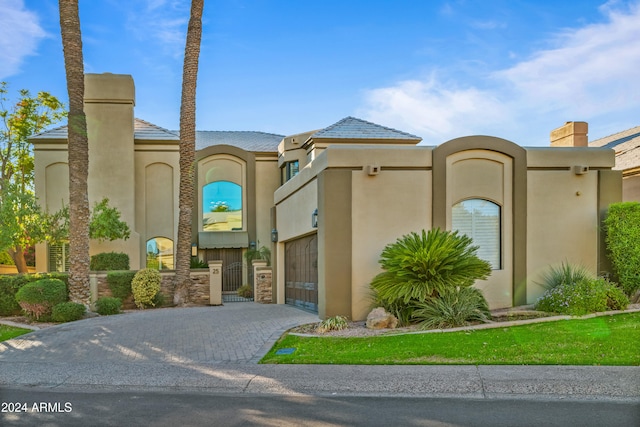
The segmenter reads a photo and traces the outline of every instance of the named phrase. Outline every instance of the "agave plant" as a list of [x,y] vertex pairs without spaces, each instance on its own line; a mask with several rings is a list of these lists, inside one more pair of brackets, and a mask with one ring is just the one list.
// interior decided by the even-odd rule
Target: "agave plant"
[[563,262],[560,266],[552,267],[542,276],[542,280],[539,284],[547,290],[555,288],[561,285],[571,285],[586,281],[590,281],[595,279],[595,276],[587,270],[584,266],[574,265],[569,263]]
[[467,325],[471,322],[486,322],[490,320],[491,316],[487,302],[482,293],[479,289],[471,287],[458,287],[446,291],[437,298],[422,302],[415,303],[415,308],[412,315],[413,320],[419,322],[420,327],[425,329],[454,327]]

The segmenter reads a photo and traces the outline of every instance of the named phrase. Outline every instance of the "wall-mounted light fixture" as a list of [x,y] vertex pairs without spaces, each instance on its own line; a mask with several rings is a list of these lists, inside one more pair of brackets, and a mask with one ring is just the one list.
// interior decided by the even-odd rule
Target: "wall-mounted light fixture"
[[198,253],[198,247],[196,243],[193,243],[191,246],[191,256],[193,257],[197,257]]
[[256,248],[256,243],[255,241],[251,241],[249,245],[251,247],[249,248],[255,250]]
[[271,232],[271,241],[274,242],[278,242],[278,233],[277,229],[273,228]]
[[311,223],[313,228],[317,228],[318,226],[318,210],[317,208],[312,212],[311,219]]

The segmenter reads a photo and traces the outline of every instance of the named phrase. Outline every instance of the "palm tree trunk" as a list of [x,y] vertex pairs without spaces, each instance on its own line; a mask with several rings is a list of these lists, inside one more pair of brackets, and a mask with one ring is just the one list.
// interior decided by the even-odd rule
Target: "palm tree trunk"
[[69,242],[70,252],[69,285],[70,299],[88,306],[90,302],[89,269],[90,261],[89,252],[89,209],[87,179],[88,175],[88,142],[86,118],[83,107],[84,95],[84,76],[82,44],[78,6],[78,0],[59,0],[60,22],[69,100],[68,131],[69,193]]
[[192,0],[191,7],[191,14],[188,26],[184,60],[181,106],[180,115],[180,139],[179,158],[180,176],[179,199],[179,218],[176,251],[176,272],[174,280],[174,304],[183,305],[189,301],[189,288],[191,283],[190,274],[191,241],[192,231],[192,211],[194,196],[195,151],[196,123],[196,88],[202,28],[202,16],[204,0]]

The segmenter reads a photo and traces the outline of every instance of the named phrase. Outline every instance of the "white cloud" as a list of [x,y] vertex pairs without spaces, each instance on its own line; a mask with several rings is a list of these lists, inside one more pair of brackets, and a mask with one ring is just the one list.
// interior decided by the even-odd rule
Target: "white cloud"
[[640,80],[638,76],[640,66],[640,29],[640,5],[633,5],[628,14],[606,8],[609,20],[607,23],[590,25],[575,31],[566,31],[557,38],[557,48],[538,52],[532,59],[522,62],[511,68],[494,74],[495,78],[508,82],[521,100],[526,100],[528,106],[548,111],[576,114],[588,117],[598,114],[604,110],[608,111],[626,109],[640,106]]
[[40,26],[38,17],[36,14],[25,9],[23,0],[0,0],[0,80],[20,72],[20,67],[27,56],[35,54],[38,43],[42,38],[46,37],[46,33]]
[[427,140],[431,136],[437,139],[458,136],[483,126],[483,123],[500,121],[506,113],[500,102],[491,94],[474,88],[464,89],[455,89],[440,83],[434,74],[426,81],[411,80],[403,81],[392,87],[382,88],[369,91],[366,96],[367,106],[362,113],[372,121],[417,133]]
[[[608,3],[599,10],[607,17],[606,23],[590,24],[576,30],[565,30],[552,40],[553,48],[540,51],[509,69],[498,70],[480,84],[487,89],[479,89],[479,85],[443,82],[433,74],[425,79],[401,81],[391,86],[366,91],[364,104],[359,113],[365,118],[422,135],[427,142],[434,137],[438,143],[454,137],[470,134],[486,133],[528,142],[531,134],[536,133],[535,143],[544,143],[549,131],[567,120],[595,120],[599,117],[611,117],[612,113],[629,116],[636,115],[640,108],[640,80],[638,76],[640,68],[640,3],[635,3],[625,11],[615,8],[616,3]],[[531,129],[545,125],[546,129]]]

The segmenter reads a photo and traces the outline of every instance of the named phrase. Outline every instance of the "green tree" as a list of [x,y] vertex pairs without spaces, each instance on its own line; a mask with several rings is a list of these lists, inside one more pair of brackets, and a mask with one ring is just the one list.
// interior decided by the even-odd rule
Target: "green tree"
[[[115,207],[110,207],[108,198],[104,198],[99,202],[95,203],[91,212],[89,227],[89,238],[101,241],[111,241],[119,239],[127,240],[130,236],[130,229],[127,223],[121,220],[121,215],[119,210]],[[70,222],[68,206],[64,206],[61,210],[52,214],[42,214],[41,221],[47,231],[43,240],[47,240],[50,243],[60,243],[69,239],[69,224]]]
[[42,228],[36,219],[40,214],[40,209],[36,201],[33,189],[34,169],[34,160],[32,147],[28,140],[29,136],[40,132],[63,119],[66,115],[63,104],[55,97],[47,92],[40,92],[34,98],[28,90],[20,90],[18,100],[13,103],[8,98],[8,84],[0,81],[0,117],[2,124],[0,135],[0,221],[3,225],[0,231],[0,250],[6,249],[13,260],[19,272],[27,272],[27,267],[24,254],[26,248],[41,238]]
[[174,303],[183,304],[187,302],[189,286],[191,282],[190,275],[192,223],[192,209],[194,197],[194,175],[196,124],[196,90],[202,28],[202,16],[204,4],[204,0],[192,0],[191,5],[190,19],[188,25],[185,48],[180,116],[180,137],[179,160],[180,175],[179,198],[179,216],[176,251],[176,272],[174,282],[175,288]]
[[69,210],[70,224],[69,243],[70,247],[69,294],[71,301],[88,305],[90,299],[89,278],[90,266],[89,243],[89,224],[90,212],[88,198],[88,140],[86,116],[84,110],[84,72],[81,29],[78,7],[78,0],[59,0],[59,7],[61,34],[69,101],[68,136],[69,192]]

